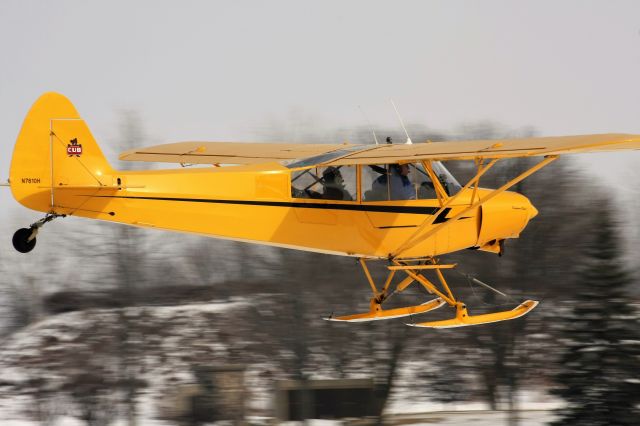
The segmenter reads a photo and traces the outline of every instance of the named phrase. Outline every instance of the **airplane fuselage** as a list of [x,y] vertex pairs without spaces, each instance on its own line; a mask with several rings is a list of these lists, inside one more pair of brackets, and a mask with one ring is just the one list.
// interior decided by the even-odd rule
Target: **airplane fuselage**
[[[136,226],[169,230],[333,254],[385,258],[416,232],[424,221],[431,219],[435,223],[419,230],[423,233],[442,224],[470,205],[473,190],[467,189],[436,218],[431,218],[442,207],[437,199],[366,202],[359,199],[352,201],[292,198],[291,193],[291,170],[277,164],[259,166],[241,166],[214,168],[187,168],[164,170],[114,172],[112,176],[100,174],[101,181],[111,184],[100,187],[74,187],[73,182],[54,182],[53,189],[39,186],[43,196],[31,196],[31,200],[41,200],[35,204],[27,200],[26,206],[37,210],[117,222]],[[404,257],[433,256],[472,247],[492,247],[499,240],[518,237],[535,210],[524,196],[510,192],[504,192],[482,206],[472,210],[427,239],[404,253]],[[475,197],[481,197],[491,190],[478,189]],[[54,209],[50,208],[50,192],[53,192]]]

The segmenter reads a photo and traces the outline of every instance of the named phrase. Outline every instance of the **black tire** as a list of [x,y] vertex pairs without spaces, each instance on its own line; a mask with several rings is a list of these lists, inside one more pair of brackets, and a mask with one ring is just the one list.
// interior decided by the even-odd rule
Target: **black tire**
[[35,247],[36,243],[36,238],[34,238],[29,241],[28,240],[32,233],[32,229],[28,228],[21,228],[14,233],[12,241],[14,248],[18,251],[22,253],[27,253],[31,251]]

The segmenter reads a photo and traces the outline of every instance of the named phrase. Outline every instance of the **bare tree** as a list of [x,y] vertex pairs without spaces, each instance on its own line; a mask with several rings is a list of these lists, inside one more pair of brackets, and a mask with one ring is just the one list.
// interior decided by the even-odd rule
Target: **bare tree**
[[[113,249],[113,262],[112,277],[119,289],[123,300],[135,299],[140,288],[144,284],[148,267],[145,263],[145,253],[138,248],[144,244],[142,232],[129,226],[117,226],[113,235],[112,245]],[[124,309],[119,309],[119,316],[120,329],[118,331],[118,354],[119,384],[123,394],[123,404],[128,425],[133,426],[137,425],[137,403],[138,387],[140,382],[137,378],[140,373],[141,366],[140,362],[142,355],[134,342],[140,341],[132,326],[131,320]],[[121,113],[120,133],[118,147],[122,151],[143,145],[144,137],[141,122],[137,114],[131,110]],[[125,168],[134,168],[130,163]]]

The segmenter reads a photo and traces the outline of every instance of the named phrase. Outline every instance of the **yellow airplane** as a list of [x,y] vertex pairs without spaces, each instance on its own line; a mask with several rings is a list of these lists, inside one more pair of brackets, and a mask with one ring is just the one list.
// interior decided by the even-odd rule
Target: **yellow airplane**
[[[33,250],[40,227],[57,217],[78,216],[142,227],[162,229],[358,258],[373,292],[369,312],[329,318],[338,321],[368,321],[420,314],[448,304],[456,311],[453,319],[412,324],[424,327],[455,327],[514,319],[527,313],[539,303],[528,299],[514,310],[471,316],[464,303],[455,297],[442,272],[457,265],[438,263],[438,256],[468,248],[502,254],[505,239],[516,238],[538,212],[525,196],[506,190],[566,153],[640,149],[640,136],[620,134],[380,145],[204,142],[182,142],[132,150],[120,154],[120,160],[210,165],[214,166],[137,171],[118,171],[110,166],[84,122],[70,101],[58,93],[46,93],[35,102],[25,119],[13,152],[9,183],[14,198],[25,207],[47,214],[39,221],[14,233],[13,246],[22,253]],[[480,178],[500,160],[521,157],[539,157],[541,161],[497,189],[479,189]],[[401,292],[415,282],[437,298],[421,305],[383,310],[382,305],[394,292]],[[444,160],[474,160],[477,173],[463,186],[440,164]],[[375,284],[367,265],[372,261],[386,261],[389,274],[383,284]]]

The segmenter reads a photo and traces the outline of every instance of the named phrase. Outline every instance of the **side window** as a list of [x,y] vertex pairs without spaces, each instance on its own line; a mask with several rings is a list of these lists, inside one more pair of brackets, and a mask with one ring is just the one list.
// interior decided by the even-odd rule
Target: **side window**
[[412,164],[414,172],[413,173],[413,180],[417,190],[417,199],[436,199],[437,197],[433,182],[421,163]]
[[383,165],[374,165],[362,166],[362,181],[361,188],[363,201],[386,201],[390,199],[390,189],[388,185],[389,165]]
[[353,201],[356,199],[356,170],[355,166],[331,166],[327,167],[316,167],[292,173],[291,179],[291,193],[293,198],[306,198],[336,200]]
[[423,176],[412,162],[404,164],[396,164],[374,165],[362,166],[362,201],[414,200],[418,197],[416,188],[419,188],[419,182],[422,182]]

